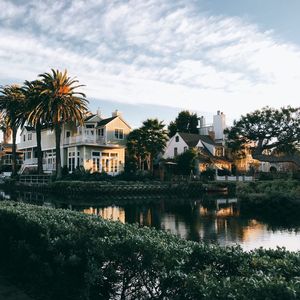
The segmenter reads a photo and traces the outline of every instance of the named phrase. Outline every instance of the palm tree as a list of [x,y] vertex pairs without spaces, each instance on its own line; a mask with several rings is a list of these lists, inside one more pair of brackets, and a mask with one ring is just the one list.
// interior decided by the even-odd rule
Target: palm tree
[[165,126],[162,121],[160,121],[157,119],[147,119],[147,120],[143,122],[141,129],[144,134],[143,133],[144,139],[144,143],[146,151],[148,154],[148,165],[151,172],[153,173],[153,164],[154,160],[158,155],[159,153],[163,152],[164,148],[166,147],[166,143],[168,139],[167,132],[164,128],[165,128]]
[[25,96],[26,102],[25,116],[24,121],[28,121],[28,124],[35,127],[37,144],[37,148],[38,170],[37,168],[38,174],[43,174],[43,155],[41,145],[41,135],[42,125],[45,124],[45,120],[42,119],[43,116],[36,114],[36,108],[42,103],[43,99],[43,95],[41,95],[42,91],[42,85],[40,80],[36,80],[34,81],[24,81],[23,91]]
[[0,110],[4,116],[6,125],[12,130],[12,177],[16,176],[17,172],[17,163],[16,142],[16,138],[18,127],[22,124],[24,116],[23,111],[24,113],[24,95],[22,90],[19,86],[15,85],[8,85],[0,88]]
[[87,112],[87,104],[88,102],[84,93],[77,92],[76,89],[83,86],[78,84],[78,80],[69,77],[66,70],[63,72],[52,69],[50,73],[40,74],[41,82],[41,90],[42,101],[37,106],[34,113],[36,119],[44,120],[47,124],[51,124],[55,131],[56,147],[56,178],[61,179],[62,175],[60,147],[62,124],[66,122],[73,122],[81,124],[83,123],[84,114]]
[[6,119],[4,114],[1,111],[0,114],[0,131],[2,131],[3,135],[3,143],[5,144],[9,143],[9,141],[11,137],[12,132],[7,123],[7,119]]

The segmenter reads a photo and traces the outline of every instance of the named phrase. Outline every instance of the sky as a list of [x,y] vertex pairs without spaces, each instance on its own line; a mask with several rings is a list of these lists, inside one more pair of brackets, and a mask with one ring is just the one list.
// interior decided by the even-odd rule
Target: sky
[[139,126],[147,117],[157,117],[166,123],[175,118],[179,110],[186,109],[206,116],[208,120],[219,110],[225,113],[229,123],[246,113],[265,106],[280,107],[288,105],[300,106],[300,20],[299,16],[300,0],[135,0],[130,1],[98,0],[59,0],[27,0],[0,0],[0,85],[15,83],[21,84],[25,80],[35,80],[40,73],[49,72],[51,68],[63,70],[67,69],[70,76],[75,77],[85,86],[83,90],[90,101],[90,108],[95,111],[98,107],[107,117],[115,109],[122,111],[126,120],[134,127]]

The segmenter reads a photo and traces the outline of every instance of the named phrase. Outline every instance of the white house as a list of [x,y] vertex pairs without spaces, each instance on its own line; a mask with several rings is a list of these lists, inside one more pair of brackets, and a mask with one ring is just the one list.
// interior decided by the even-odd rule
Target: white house
[[183,153],[189,149],[193,149],[198,152],[199,166],[200,171],[206,170],[207,167],[212,167],[222,169],[224,168],[229,169],[231,168],[231,164],[225,157],[225,152],[223,144],[218,142],[214,141],[211,136],[207,135],[194,134],[178,132],[168,141],[163,157],[166,159],[170,158],[174,158],[178,155]]
[[[83,126],[77,126],[74,124],[64,124],[62,129],[61,140],[61,156],[62,166],[67,166],[71,173],[76,167],[81,166],[94,172],[105,172],[111,175],[115,175],[119,173],[123,170],[125,161],[125,153],[126,137],[129,133],[131,128],[116,109],[110,118],[103,118],[99,112],[96,114],[89,113],[85,118]],[[20,142],[18,145],[18,149],[24,152],[24,161],[21,172],[27,169],[33,169],[37,167],[36,140],[36,133],[33,127],[24,126],[21,132]],[[55,169],[55,131],[48,128],[43,128],[41,136],[41,142],[43,154],[43,168],[45,173],[52,173]]]

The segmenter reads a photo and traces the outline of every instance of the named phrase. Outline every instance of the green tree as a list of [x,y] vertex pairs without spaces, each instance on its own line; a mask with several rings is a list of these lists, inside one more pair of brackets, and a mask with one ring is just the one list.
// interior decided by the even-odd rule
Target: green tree
[[136,159],[138,165],[140,170],[144,169],[145,164],[147,165],[147,169],[153,172],[153,163],[155,158],[163,151],[166,146],[166,143],[168,139],[166,130],[164,129],[165,125],[157,119],[147,119],[140,128],[134,130],[128,135],[127,140],[127,150],[130,157]]
[[194,133],[198,133],[198,117],[196,113],[192,113],[186,110],[180,112],[175,120],[175,121],[170,122],[169,127],[168,125],[169,137],[175,136],[176,132]]
[[56,148],[56,178],[61,180],[62,174],[60,147],[62,124],[68,122],[73,122],[79,124],[83,124],[84,115],[87,110],[87,100],[85,94],[81,92],[77,92],[77,89],[83,86],[78,84],[78,80],[69,77],[66,70],[63,72],[51,69],[51,73],[40,74],[41,82],[41,90],[42,101],[37,106],[34,113],[36,120],[43,120],[52,126],[55,132]]
[[288,106],[287,108],[275,109],[267,107],[253,112],[241,117],[240,120],[234,122],[234,125],[229,129],[224,130],[228,140],[228,146],[235,151],[239,151],[247,147],[251,148],[253,158],[263,161],[292,162],[300,165],[300,157],[297,151],[300,141],[300,108],[293,108]]
[[147,119],[147,120],[143,122],[141,129],[143,133],[145,149],[148,154],[148,165],[151,172],[153,172],[153,163],[155,158],[165,149],[166,145],[168,139],[167,132],[164,128],[165,128],[165,126],[162,121],[160,121],[157,119]]
[[25,115],[25,119],[31,126],[35,127],[36,134],[37,148],[38,170],[38,174],[43,174],[43,155],[41,145],[41,137],[42,125],[46,125],[45,120],[42,119],[43,115],[39,114],[36,114],[36,110],[39,105],[43,102],[42,87],[42,82],[38,80],[33,81],[25,81],[23,88],[24,93],[26,101]]
[[195,165],[197,156],[197,152],[196,151],[192,149],[188,149],[188,150],[181,154],[176,157],[176,164],[177,162],[176,168],[177,172],[181,175],[190,175],[191,171],[192,171],[195,169]]
[[145,136],[144,132],[140,129],[133,129],[135,130],[131,131],[127,137],[127,150],[129,158],[132,161],[136,161],[139,170],[143,170],[144,168],[144,163],[148,155],[145,144]]
[[22,123],[24,119],[24,110],[25,98],[22,90],[19,86],[15,85],[10,85],[6,86],[0,88],[0,110],[2,113],[7,127],[11,128],[12,132],[12,177],[16,176],[17,172],[17,156],[16,141],[17,131],[19,127]]

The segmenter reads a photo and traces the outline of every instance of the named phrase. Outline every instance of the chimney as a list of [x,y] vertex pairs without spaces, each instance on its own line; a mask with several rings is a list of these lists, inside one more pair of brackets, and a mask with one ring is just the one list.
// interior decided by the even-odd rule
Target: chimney
[[99,107],[98,108],[96,112],[97,115],[101,118],[102,118],[101,111]]
[[215,134],[215,139],[218,140],[224,140],[224,131],[226,127],[226,124],[225,115],[223,112],[217,111],[217,115],[214,115],[213,118],[213,127]]
[[200,128],[206,127],[205,126],[205,122],[206,124],[205,119],[205,118],[206,117],[202,116],[200,118]]
[[113,112],[112,113],[112,117],[121,116],[121,114],[117,109]]
[[215,139],[215,132],[213,131],[209,131],[208,134],[214,142]]

